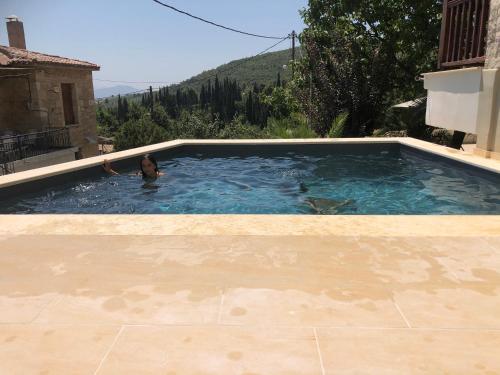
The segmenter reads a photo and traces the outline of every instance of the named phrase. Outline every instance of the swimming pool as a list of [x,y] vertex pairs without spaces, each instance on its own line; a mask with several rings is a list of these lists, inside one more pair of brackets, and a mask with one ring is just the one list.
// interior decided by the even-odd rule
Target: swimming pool
[[359,215],[500,214],[500,174],[491,172],[416,150],[398,143],[347,143],[343,144],[219,145],[188,145],[160,151],[156,154],[161,170],[168,174],[152,182],[145,182],[141,178],[128,174],[137,170],[137,157],[113,163],[121,176],[108,176],[96,166],[57,177],[56,181],[33,181],[30,189],[11,190],[2,196],[0,213],[113,214],[300,214]]

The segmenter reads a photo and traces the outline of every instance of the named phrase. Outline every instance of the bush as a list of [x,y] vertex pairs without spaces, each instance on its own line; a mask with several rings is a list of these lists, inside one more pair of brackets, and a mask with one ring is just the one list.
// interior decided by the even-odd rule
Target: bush
[[219,131],[222,126],[221,122],[217,119],[213,122],[209,117],[209,115],[201,112],[196,112],[192,113],[187,112],[183,112],[180,119],[172,124],[172,137],[175,139],[211,139],[218,138]]
[[162,142],[168,140],[168,134],[163,128],[152,122],[147,114],[138,120],[130,120],[123,124],[116,134],[114,144],[115,150],[119,151],[143,146]]
[[219,134],[219,138],[224,139],[253,139],[264,138],[264,134],[260,128],[260,127],[254,125],[243,123],[241,119],[234,119],[231,123],[227,124],[221,131]]
[[328,135],[329,138],[341,138],[343,135],[346,123],[349,116],[349,114],[346,110],[345,112],[341,112],[338,116],[336,116],[332,123],[332,125]]
[[105,108],[99,106],[96,111],[97,129],[97,135],[108,137],[113,136],[114,132],[118,129],[119,125],[118,121],[115,115],[109,110]]
[[306,118],[302,114],[294,113],[288,118],[279,119],[275,118],[270,118],[268,122],[267,131],[268,135],[273,138],[287,139],[294,138],[315,138],[319,136],[309,127]]
[[263,102],[269,107],[270,115],[277,119],[281,119],[290,117],[292,113],[298,111],[299,107],[296,100],[288,89],[281,87],[275,87],[270,95],[263,94]]
[[407,136],[425,140],[430,140],[432,135],[432,128],[426,125],[425,121],[427,98],[422,98],[414,101],[413,105],[407,108],[391,108],[386,112],[384,120],[384,127],[376,133],[383,135],[391,131],[391,133],[405,131]]

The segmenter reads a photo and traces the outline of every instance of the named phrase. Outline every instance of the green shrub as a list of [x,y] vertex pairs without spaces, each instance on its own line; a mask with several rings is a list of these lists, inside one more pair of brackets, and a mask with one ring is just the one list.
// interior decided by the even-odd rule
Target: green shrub
[[114,144],[115,150],[119,151],[143,146],[162,142],[168,140],[168,134],[163,128],[152,122],[148,115],[146,115],[138,120],[130,120],[122,125],[116,134]]
[[217,138],[222,124],[217,118],[214,122],[211,120],[209,115],[201,112],[197,112],[191,113],[187,112],[183,112],[180,119],[174,122],[172,126],[172,138],[177,139],[213,139]]
[[270,118],[268,122],[267,131],[268,135],[272,138],[288,139],[295,138],[316,138],[319,136],[308,126],[306,118],[302,114],[296,113],[292,113],[290,117],[286,118],[279,119],[275,118]]
[[328,134],[328,138],[341,138],[343,135],[346,123],[349,116],[349,112],[345,111],[341,113],[337,116],[336,116],[332,122],[332,125],[330,129]]
[[264,134],[261,129],[257,126],[245,123],[243,123],[242,119],[235,119],[230,123],[225,125],[225,127],[221,130],[219,134],[219,138],[224,139],[254,139],[263,138]]

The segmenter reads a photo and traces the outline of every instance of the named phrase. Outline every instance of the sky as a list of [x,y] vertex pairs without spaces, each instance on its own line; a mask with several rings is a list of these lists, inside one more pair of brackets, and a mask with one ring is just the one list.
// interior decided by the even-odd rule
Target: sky
[[[0,0],[0,18],[15,14],[24,22],[27,48],[30,50],[90,61],[101,66],[101,71],[94,73],[94,78],[121,81],[161,81],[169,83],[176,83],[204,71],[233,60],[254,55],[273,45],[276,41],[246,36],[223,30],[176,13],[149,0]],[[307,5],[307,0],[163,0],[168,4],[220,24],[253,33],[275,36],[286,36],[293,30],[299,33],[305,27],[298,11]],[[0,26],[0,45],[8,45],[5,23]],[[95,88],[111,87],[119,84],[94,81]],[[273,50],[289,48],[291,42],[287,40]],[[149,84],[126,84],[141,89]]]

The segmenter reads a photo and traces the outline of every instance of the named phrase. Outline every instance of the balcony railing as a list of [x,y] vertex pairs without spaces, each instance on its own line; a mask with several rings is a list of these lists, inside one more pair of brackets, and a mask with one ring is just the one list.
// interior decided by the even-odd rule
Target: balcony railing
[[43,131],[17,135],[0,136],[0,164],[5,174],[10,172],[9,164],[15,161],[24,159],[48,153],[57,150],[71,147],[69,132],[67,128],[59,128]]
[[443,5],[443,15],[439,54],[439,67],[444,69],[463,66],[483,65],[485,61],[487,28],[490,5],[490,0],[444,0]]

